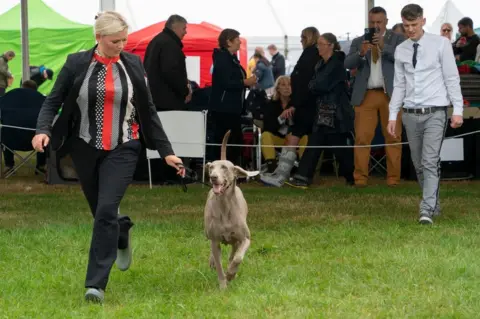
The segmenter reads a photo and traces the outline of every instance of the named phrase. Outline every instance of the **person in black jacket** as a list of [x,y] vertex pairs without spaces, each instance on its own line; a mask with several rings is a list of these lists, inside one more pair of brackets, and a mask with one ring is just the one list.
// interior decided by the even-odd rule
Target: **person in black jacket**
[[475,59],[478,45],[480,45],[480,40],[479,36],[475,33],[472,19],[468,17],[463,17],[458,23],[458,31],[461,35],[453,44],[453,48],[455,56],[457,61],[461,62],[466,61],[474,61]]
[[283,148],[278,162],[278,166],[273,174],[262,174],[260,180],[267,185],[272,186],[281,187],[287,178],[289,177],[297,156],[295,149],[299,144],[300,138],[305,135],[308,135],[311,131],[315,107],[315,102],[313,97],[308,88],[308,85],[314,74],[315,66],[320,59],[317,47],[317,42],[320,35],[319,31],[314,27],[308,27],[302,31],[301,38],[301,42],[304,49],[291,75],[291,85],[292,89],[291,104],[294,109],[293,121],[294,123],[290,128],[289,134],[287,138],[286,147]]
[[345,148],[352,139],[354,116],[354,110],[349,101],[347,85],[347,73],[344,67],[345,53],[341,51],[336,37],[331,33],[326,33],[321,35],[318,41],[319,54],[322,58],[315,69],[315,75],[309,84],[309,89],[315,97],[316,105],[316,112],[313,131],[309,136],[307,148],[301,160],[298,170],[293,179],[285,183],[292,186],[303,188],[307,187],[312,181],[322,150],[321,148],[308,148],[310,146],[345,146],[341,148],[333,148],[334,153],[340,164],[340,170],[348,185],[354,185],[353,173],[354,169],[353,158],[353,148]]
[[[213,139],[215,144],[221,144],[226,131],[231,130],[231,134],[229,140],[229,144],[243,144],[243,140],[241,126],[241,115],[245,98],[246,88],[256,84],[256,76],[253,74],[250,78],[246,78],[246,73],[243,67],[241,66],[236,54],[240,47],[241,41],[239,37],[241,33],[232,29],[224,29],[220,34],[218,40],[219,48],[214,49],[213,58],[212,89],[209,102],[209,112],[213,126]],[[236,165],[241,165],[241,147],[229,147],[226,158]],[[220,147],[215,147],[216,158],[220,159]]]
[[[85,286],[87,290],[85,297],[87,301],[102,302],[112,266],[116,262],[119,269],[123,271],[128,269],[132,260],[129,229],[134,225],[128,216],[119,215],[119,206],[128,186],[132,182],[142,143],[148,148],[157,150],[168,165],[177,170],[177,174],[185,177],[185,170],[180,159],[174,153],[155,110],[149,89],[145,81],[143,65],[139,57],[122,51],[127,40],[128,26],[124,18],[116,12],[108,11],[98,15],[94,25],[97,45],[90,50],[69,55],[40,111],[37,122],[36,134],[32,141],[33,148],[39,152],[44,152],[46,146],[51,142],[51,148],[57,152],[64,149],[71,155],[82,189],[90,207],[94,222]],[[61,106],[62,111],[52,128],[52,124]]]
[[285,75],[286,73],[285,57],[279,52],[275,44],[270,44],[267,48],[271,57],[271,61],[274,78],[276,80],[281,76]]
[[[29,67],[30,73],[30,80],[34,81],[36,84],[38,89],[45,81],[49,80],[52,80],[53,78],[54,73],[52,69],[47,68],[43,65],[39,66],[31,66]],[[22,84],[25,82],[21,79],[20,83]]]
[[181,41],[187,33],[187,22],[185,18],[177,15],[173,15],[168,18],[163,31],[153,38],[147,47],[144,60],[144,64],[150,89],[157,111],[180,110],[185,110],[185,104],[191,100],[192,92],[188,81],[185,61],[186,57],[182,50],[183,46]]
[[[285,144],[288,135],[289,127],[293,125],[293,109],[290,98],[291,94],[291,90],[290,77],[284,75],[277,78],[272,98],[264,108],[263,117],[263,132],[261,136],[262,153],[267,165],[267,170],[269,173],[273,173],[277,166],[275,149],[269,145],[274,145],[280,147]],[[301,158],[308,140],[308,136],[306,135],[300,139],[299,145],[301,146],[298,152],[299,157]]]

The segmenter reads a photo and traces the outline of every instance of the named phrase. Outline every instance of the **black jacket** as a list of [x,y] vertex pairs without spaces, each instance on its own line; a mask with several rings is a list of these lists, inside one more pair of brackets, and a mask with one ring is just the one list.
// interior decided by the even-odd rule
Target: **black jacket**
[[347,78],[347,73],[344,65],[345,53],[341,51],[336,51],[328,61],[320,60],[315,68],[315,74],[309,84],[310,93],[314,95],[317,104],[322,103],[336,105],[335,128],[327,128],[327,131],[334,133],[344,133],[353,131],[354,115],[354,111],[348,95]]
[[453,48],[455,56],[456,55],[460,55],[460,62],[467,61],[471,60],[474,61],[476,56],[477,50],[477,48],[480,43],[480,39],[478,35],[476,34],[475,34],[470,37],[466,37],[467,41],[465,46],[461,47],[456,47],[456,43],[460,40],[460,38],[456,40],[453,44]]
[[278,52],[272,57],[271,61],[274,78],[275,80],[280,76],[285,75],[286,72],[285,57]]
[[312,97],[307,86],[314,75],[315,67],[320,58],[316,45],[312,45],[312,46],[305,48],[295,66],[291,76],[291,85],[292,91],[291,98],[292,104],[298,111],[298,108],[305,108],[312,104]]
[[185,99],[189,92],[185,58],[186,58],[182,50],[183,45],[180,39],[174,32],[166,28],[151,40],[147,47],[144,60],[144,64],[148,79],[150,89],[157,111],[178,110],[185,110]]
[[[280,100],[270,100],[265,106],[263,112],[263,132],[269,132],[277,136],[281,137],[285,137],[285,135],[278,131],[284,125],[289,125],[290,121],[286,120],[284,124],[282,124],[278,121],[278,117],[281,115],[284,110],[282,104]],[[289,103],[286,108],[290,107]]]
[[213,64],[214,64],[212,76],[212,90],[209,103],[209,110],[216,112],[235,114],[239,115],[242,113],[246,89],[244,84],[244,80],[246,76],[246,72],[241,65],[236,55],[232,55],[227,49],[214,49],[213,56]]
[[[80,117],[80,110],[76,101],[96,48],[90,50],[69,55],[58,76],[51,92],[46,99],[40,111],[37,122],[36,134],[44,133],[51,137],[51,145],[54,150],[58,150],[77,133]],[[158,151],[162,157],[174,154],[170,143],[164,131],[159,118],[156,112],[148,86],[146,85],[144,69],[139,57],[129,53],[121,52],[120,58],[124,65],[132,83],[134,92],[134,99],[133,103],[136,109],[140,130],[141,139],[147,148]],[[61,106],[63,110],[52,128],[53,120]]]

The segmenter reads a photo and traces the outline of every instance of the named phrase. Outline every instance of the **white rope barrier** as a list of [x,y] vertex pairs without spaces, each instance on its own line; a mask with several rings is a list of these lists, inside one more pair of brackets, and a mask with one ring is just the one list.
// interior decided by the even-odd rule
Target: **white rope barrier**
[[[246,144],[227,144],[227,147],[246,147],[253,148],[264,147],[277,148],[281,147],[288,148],[342,148],[364,148],[381,147],[399,145],[406,145],[410,142],[400,142],[398,143],[382,144],[360,145],[350,145],[318,146],[304,146],[296,145],[291,146],[285,145],[264,145],[252,144],[254,145]],[[452,139],[476,134],[480,132],[480,130],[474,131],[444,138],[447,139]],[[32,131],[35,131],[36,129],[20,127],[0,124],[0,128],[2,127],[9,128]],[[171,144],[194,145],[198,145],[201,143],[180,142],[170,141]],[[213,146],[220,146],[223,144],[209,143],[202,143],[200,145]]]

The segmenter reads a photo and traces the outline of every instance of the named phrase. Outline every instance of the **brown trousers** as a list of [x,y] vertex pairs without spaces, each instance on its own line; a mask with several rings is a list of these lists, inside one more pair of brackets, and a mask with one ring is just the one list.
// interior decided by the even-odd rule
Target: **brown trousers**
[[[378,122],[378,112],[380,116],[383,135],[385,139],[385,144],[397,143],[401,142],[402,127],[401,118],[401,112],[398,114],[396,124],[396,132],[397,138],[393,138],[388,134],[387,129],[389,114],[389,97],[385,94],[383,90],[367,90],[365,97],[361,105],[355,107],[355,145],[370,145],[374,137]],[[385,147],[387,162],[387,183],[390,185],[398,184],[400,180],[401,168],[401,156],[402,150],[401,145],[394,145]],[[355,165],[354,178],[357,185],[366,185],[369,174],[370,147],[356,147],[354,150],[354,157]]]

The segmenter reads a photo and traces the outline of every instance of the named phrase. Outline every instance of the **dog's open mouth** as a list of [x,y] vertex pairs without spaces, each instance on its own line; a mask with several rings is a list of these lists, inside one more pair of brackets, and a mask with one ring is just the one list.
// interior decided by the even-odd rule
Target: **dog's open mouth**
[[226,186],[224,182],[224,184],[218,183],[212,183],[213,192],[218,195],[219,194],[223,194],[224,190],[225,190],[225,186]]

